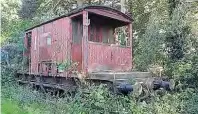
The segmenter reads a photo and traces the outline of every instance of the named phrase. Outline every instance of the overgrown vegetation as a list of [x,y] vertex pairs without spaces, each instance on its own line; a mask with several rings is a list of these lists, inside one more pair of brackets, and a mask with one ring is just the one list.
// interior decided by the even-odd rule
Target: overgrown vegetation
[[[197,111],[198,101],[198,95],[195,91],[191,89],[187,89],[178,93],[172,94],[167,92],[165,96],[157,96],[150,98],[149,102],[137,102],[132,95],[126,96],[121,96],[114,95],[107,90],[105,86],[99,85],[101,86],[91,86],[85,89],[80,89],[74,97],[69,96],[62,98],[41,93],[42,92],[35,91],[30,88],[24,88],[20,86],[10,86],[12,87],[7,86],[2,89],[2,113],[8,114],[11,113],[19,114],[23,113],[34,114],[47,114],[51,113],[56,114],[87,114],[92,113],[96,114],[107,113],[105,114],[113,113],[120,114],[124,113],[141,114],[180,114],[178,113],[187,114],[196,114],[198,110]],[[10,111],[9,108],[13,108]]]
[[[131,95],[127,96],[115,95],[109,92],[103,85],[99,86],[91,86],[84,89],[80,88],[74,97],[68,96],[62,98],[53,96],[33,90],[29,88],[19,86],[15,83],[14,78],[15,72],[22,68],[23,34],[26,28],[68,12],[73,8],[71,6],[77,2],[65,2],[65,0],[60,0],[56,3],[52,0],[31,0],[31,2],[27,0],[3,0],[1,3],[1,20],[2,24],[1,35],[1,64],[2,98],[2,113],[5,114],[52,114],[84,114],[93,113],[120,114],[124,113],[141,114],[198,114],[198,53],[198,6],[198,2],[186,2],[182,0],[129,0],[127,8],[133,14],[134,52],[134,56],[135,68],[141,71],[146,71],[150,65],[158,65],[163,67],[164,71],[163,75],[171,77],[175,79],[177,83],[175,91],[171,93],[167,93],[162,96],[153,96],[145,101],[140,102]],[[90,0],[85,4],[108,4],[104,1],[94,2]],[[66,62],[61,67],[67,68],[70,64],[70,62]],[[115,3],[110,7],[118,7]]]

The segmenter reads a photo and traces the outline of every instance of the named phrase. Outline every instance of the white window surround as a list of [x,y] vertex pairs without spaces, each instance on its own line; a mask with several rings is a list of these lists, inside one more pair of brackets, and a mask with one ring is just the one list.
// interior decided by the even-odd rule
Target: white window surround
[[48,35],[47,40],[47,45],[51,45],[51,37],[52,36]]

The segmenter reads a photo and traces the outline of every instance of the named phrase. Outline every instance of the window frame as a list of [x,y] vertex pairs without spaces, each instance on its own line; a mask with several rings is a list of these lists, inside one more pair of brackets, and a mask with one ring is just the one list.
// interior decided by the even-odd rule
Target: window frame
[[52,44],[52,39],[51,35],[48,35],[46,39],[46,44],[47,46],[51,46]]

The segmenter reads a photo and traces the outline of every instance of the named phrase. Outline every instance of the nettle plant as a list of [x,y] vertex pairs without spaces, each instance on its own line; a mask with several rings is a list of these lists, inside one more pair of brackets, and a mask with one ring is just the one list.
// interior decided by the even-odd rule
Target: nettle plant
[[64,71],[68,69],[69,69],[70,65],[71,67],[72,62],[68,60],[66,60],[60,63],[57,63],[57,67],[59,71]]
[[75,67],[79,64],[76,62],[74,62],[70,60],[66,60],[60,63],[57,63],[57,67],[59,71],[66,71],[70,69],[76,70],[75,69]]

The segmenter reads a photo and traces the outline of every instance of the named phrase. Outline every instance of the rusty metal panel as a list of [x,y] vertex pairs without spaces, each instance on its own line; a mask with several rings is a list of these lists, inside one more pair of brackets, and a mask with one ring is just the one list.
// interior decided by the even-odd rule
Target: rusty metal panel
[[130,47],[125,47],[113,46],[105,44],[92,42],[89,42],[88,45],[89,52],[88,59],[88,64],[89,68],[87,69],[94,69],[91,67],[97,67],[94,65],[101,65],[99,66],[110,67],[107,69],[110,69],[116,71],[129,71],[132,67],[131,49]]

